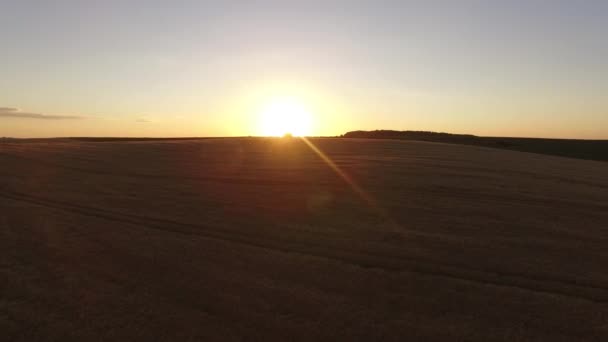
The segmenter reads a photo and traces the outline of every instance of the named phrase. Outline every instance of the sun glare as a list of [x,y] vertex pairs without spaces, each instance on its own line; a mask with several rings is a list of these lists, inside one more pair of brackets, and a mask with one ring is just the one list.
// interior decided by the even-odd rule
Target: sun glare
[[294,99],[290,98],[274,99],[260,111],[260,120],[259,124],[260,134],[266,136],[282,136],[290,134],[294,136],[306,136],[311,134],[312,118],[310,113],[301,103]]

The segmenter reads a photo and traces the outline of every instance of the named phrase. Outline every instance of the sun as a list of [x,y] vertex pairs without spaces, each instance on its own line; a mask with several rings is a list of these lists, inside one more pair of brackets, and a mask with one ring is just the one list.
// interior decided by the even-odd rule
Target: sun
[[267,104],[260,112],[259,121],[259,131],[262,136],[282,136],[290,134],[294,136],[306,136],[311,134],[312,120],[312,115],[301,102],[293,98],[282,98],[278,99],[274,99]]

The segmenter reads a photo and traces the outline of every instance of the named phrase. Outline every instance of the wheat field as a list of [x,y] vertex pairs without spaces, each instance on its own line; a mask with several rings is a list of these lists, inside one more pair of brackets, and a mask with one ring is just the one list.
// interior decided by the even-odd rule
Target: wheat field
[[85,141],[72,139],[7,141],[0,144],[0,330],[5,341],[49,340],[234,341],[540,341],[604,340],[608,339],[608,163],[564,158],[479,147],[408,141],[323,138],[309,139],[233,138],[214,139]]

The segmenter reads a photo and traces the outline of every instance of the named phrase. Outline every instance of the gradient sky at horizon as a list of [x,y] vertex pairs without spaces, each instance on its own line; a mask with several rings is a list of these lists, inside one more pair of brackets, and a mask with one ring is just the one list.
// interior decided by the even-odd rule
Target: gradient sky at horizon
[[608,139],[608,1],[517,0],[507,1],[271,1],[0,1],[0,136],[31,137],[66,136],[207,136],[256,135],[259,110],[273,97],[296,97],[314,114],[313,135],[335,135],[357,129],[395,129],[426,130],[494,136],[518,136]]

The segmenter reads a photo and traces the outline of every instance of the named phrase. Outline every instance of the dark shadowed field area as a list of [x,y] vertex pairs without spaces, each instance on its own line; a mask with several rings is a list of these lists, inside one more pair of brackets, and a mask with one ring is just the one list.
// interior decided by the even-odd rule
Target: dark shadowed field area
[[0,340],[16,341],[49,340],[234,341],[401,341],[405,340],[438,341],[604,341],[608,339],[608,163],[469,146],[407,141],[348,139],[310,139],[353,182],[349,184],[302,140],[238,138],[195,140],[98,141],[55,140],[5,141],[0,146]]

